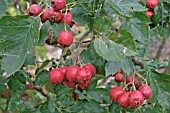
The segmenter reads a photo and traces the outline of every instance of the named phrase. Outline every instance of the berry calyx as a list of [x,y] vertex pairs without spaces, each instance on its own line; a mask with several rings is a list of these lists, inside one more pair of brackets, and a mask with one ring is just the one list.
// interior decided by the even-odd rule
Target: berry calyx
[[150,99],[152,96],[152,89],[147,85],[143,85],[139,87],[139,91],[144,95],[145,99]]
[[27,12],[29,16],[34,16],[34,17],[39,15],[42,11],[40,6],[36,4],[32,4],[28,9]]
[[78,83],[87,83],[85,82],[90,80],[92,76],[91,72],[87,69],[85,68],[81,68],[77,73],[77,79]]
[[84,83],[78,83],[78,89],[83,90],[87,88],[88,88],[91,83],[91,79],[89,80]]
[[64,79],[64,75],[61,69],[55,68],[57,69],[52,69],[49,74],[49,78],[52,83],[57,84],[61,83]]
[[41,22],[44,23],[48,20],[49,20],[49,15],[50,9],[43,9],[44,12],[42,13],[40,17],[41,17]]
[[73,42],[73,36],[71,32],[67,31],[61,31],[58,35],[58,44],[64,47],[69,47]]
[[155,8],[157,5],[158,7],[159,1],[157,0],[147,0],[146,2],[146,6],[149,8]]
[[74,88],[76,85],[76,83],[67,81],[64,81],[63,84],[69,88]]
[[124,93],[124,91],[122,87],[119,87],[117,86],[113,88],[110,90],[110,95],[111,99],[115,102],[118,102],[118,99],[120,95]]
[[149,19],[150,18],[154,15],[155,12],[151,10],[147,10],[146,13],[146,17],[147,15]]
[[93,77],[96,73],[96,68],[91,64],[86,64],[82,67],[88,69],[92,74]]
[[129,108],[133,109],[136,108],[137,108],[142,105],[144,101],[144,97],[142,93],[140,91],[136,90],[134,91],[132,91],[129,95]]
[[71,66],[67,68],[66,75],[66,79],[71,82],[77,82],[77,73],[80,68],[81,67],[77,66],[73,65],[75,66]]
[[52,9],[50,9],[49,14],[49,19],[50,21],[55,23],[56,22],[60,21],[62,17],[62,13],[60,11],[56,11]]
[[[133,77],[130,76],[126,78],[126,84],[127,84],[133,81]],[[134,78],[134,85],[137,86],[139,85],[139,82],[137,78]]]
[[68,15],[63,14],[61,20],[59,20],[63,23],[67,22],[65,23],[68,24],[70,26],[74,25],[73,24],[72,19],[72,15],[69,11],[67,14]]
[[125,92],[119,96],[118,101],[118,102],[120,105],[121,106],[125,108],[128,108],[129,106],[129,101],[128,103],[129,99],[129,96],[130,92]]
[[115,81],[119,83],[124,81],[124,78],[123,74],[119,73],[118,72],[115,76]]
[[51,5],[55,11],[62,10],[66,5],[66,0],[51,0]]

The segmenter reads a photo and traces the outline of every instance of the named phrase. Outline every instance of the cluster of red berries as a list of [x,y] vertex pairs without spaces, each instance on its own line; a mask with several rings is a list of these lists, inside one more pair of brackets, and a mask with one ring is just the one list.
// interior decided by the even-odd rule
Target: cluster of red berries
[[[132,92],[126,91],[124,91],[122,87],[117,86],[111,89],[110,94],[111,99],[115,102],[118,102],[120,105],[121,106],[125,108],[129,108],[132,109],[137,108],[143,104],[145,99],[150,99],[152,96],[152,90],[148,85],[144,84],[145,85],[141,85],[138,89],[139,90],[130,91]],[[134,78],[130,76],[126,78],[126,84],[131,86],[131,88],[133,83],[135,87],[139,86],[139,82],[137,78]],[[119,83],[124,81],[123,70],[120,68],[118,72],[118,73],[115,74],[115,81]],[[134,80],[134,84],[133,82]]]
[[49,78],[51,82],[55,84],[59,84],[59,83],[63,82],[63,84],[69,88],[76,88],[80,90],[84,90],[84,89],[88,88],[88,87],[91,83],[92,76],[93,77],[96,73],[96,68],[91,64],[85,64],[82,68],[76,65],[70,66],[68,67],[66,66],[59,68],[52,69],[49,74]]
[[[62,13],[61,11],[64,7],[65,9],[66,4],[66,0],[51,0],[51,4],[52,8],[45,8],[42,10],[40,6],[36,4],[31,5],[28,9],[27,12],[29,16],[38,16],[41,12],[41,22],[44,23],[48,20],[54,23],[59,22],[60,20],[60,22],[68,24],[70,26],[74,25],[73,24],[72,18],[72,14],[70,12]],[[72,32],[66,31],[65,30],[61,31],[58,35],[58,41],[59,45],[60,45],[64,47],[69,47],[73,42],[73,37]]]
[[157,5],[158,7],[159,1],[157,0],[147,0],[146,3],[146,7],[149,8],[146,12],[146,17],[147,15],[149,19],[150,18],[155,14],[154,9]]

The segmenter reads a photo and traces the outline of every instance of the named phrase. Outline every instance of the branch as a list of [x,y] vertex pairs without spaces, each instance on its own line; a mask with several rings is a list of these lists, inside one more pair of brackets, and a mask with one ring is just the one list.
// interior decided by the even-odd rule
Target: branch
[[42,89],[39,89],[35,87],[32,88],[34,89],[40,93],[45,97],[49,96],[48,95],[44,93]]

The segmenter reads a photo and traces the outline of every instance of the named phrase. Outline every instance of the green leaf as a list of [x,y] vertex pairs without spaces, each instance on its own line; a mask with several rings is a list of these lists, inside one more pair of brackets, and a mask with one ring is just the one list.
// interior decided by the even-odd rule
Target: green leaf
[[6,84],[8,80],[6,79],[7,78],[1,75],[0,76],[0,82],[1,80],[0,85],[0,94],[3,94],[6,88],[5,82]]
[[[4,55],[2,62],[2,68],[6,70],[8,76],[9,76],[15,73],[23,64],[25,60],[27,53],[28,52],[32,52],[38,40],[39,35],[38,31],[40,19],[38,18],[31,18],[33,17],[28,18],[27,16],[21,16],[13,17],[9,16],[5,16],[0,19],[0,42],[0,54]],[[11,64],[12,62],[12,66]]]
[[5,0],[0,0],[0,5],[1,3],[0,8],[0,17],[4,15],[6,7],[6,5]]
[[112,61],[119,61],[123,59],[123,53],[121,53],[123,50],[123,48],[122,48],[117,44],[112,41],[108,40],[104,38],[97,38],[99,39],[95,39],[94,42],[94,47],[99,56],[100,56],[109,61],[109,60]]
[[47,60],[45,61],[44,61],[42,65],[38,68],[36,69],[35,73],[36,75],[40,73],[42,70],[43,72],[43,70],[51,61],[52,60]]
[[74,7],[71,11],[71,12],[73,16],[73,21],[80,24],[80,25],[84,26],[90,23],[92,20],[91,16],[88,10],[83,7],[79,6]]
[[131,33],[130,33],[126,30],[125,29],[121,29],[120,31],[119,29],[119,36],[120,34],[118,41],[117,39],[116,43],[121,44],[129,50],[125,51],[125,54],[129,56],[131,54],[136,54],[137,52],[137,50],[135,42],[133,37]]
[[118,103],[112,102],[112,103],[109,107],[109,109],[110,113],[119,113],[120,111],[120,107]]
[[105,66],[106,74],[106,76],[110,76],[109,75],[117,73],[120,68],[122,68],[124,72],[128,73],[128,74],[132,71],[133,67],[133,63],[130,57],[125,57],[124,59],[120,61],[115,61],[117,62],[113,61],[108,61]]
[[134,38],[140,42],[146,43],[144,42],[147,41],[149,38],[149,28],[148,23],[150,22],[148,18],[144,13],[136,12],[134,13],[132,19],[131,17],[129,23],[128,21],[129,26],[128,30],[129,30]]
[[49,72],[44,70],[45,71],[41,71],[36,77],[35,84],[39,86],[43,85],[49,81]]
[[24,64],[24,66],[31,65],[35,65],[35,55],[32,53],[27,53],[26,56]]
[[96,53],[95,48],[94,50],[93,42],[89,44],[88,48],[83,50],[80,55],[81,59],[82,60],[84,64],[89,63],[93,64],[96,68],[97,72],[96,70],[97,74],[104,74],[104,69],[103,65],[105,65],[106,60],[104,59]]

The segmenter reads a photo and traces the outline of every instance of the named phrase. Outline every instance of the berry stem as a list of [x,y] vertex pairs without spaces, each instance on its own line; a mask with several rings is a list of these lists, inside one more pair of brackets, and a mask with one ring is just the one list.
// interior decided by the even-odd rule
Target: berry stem
[[66,24],[66,19],[68,8],[69,7],[66,7],[66,11],[64,15],[64,27],[65,31],[67,31]]

